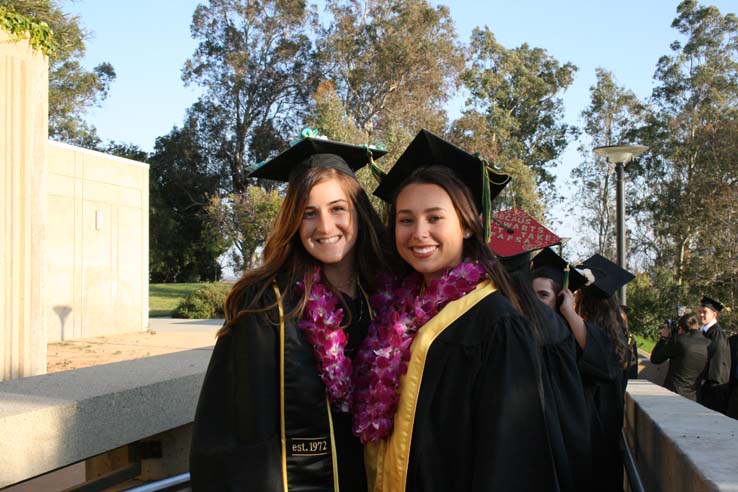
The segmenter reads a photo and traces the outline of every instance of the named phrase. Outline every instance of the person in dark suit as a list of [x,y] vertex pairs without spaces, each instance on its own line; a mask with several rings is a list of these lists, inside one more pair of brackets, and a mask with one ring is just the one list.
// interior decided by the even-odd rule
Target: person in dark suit
[[697,396],[698,382],[707,364],[710,340],[702,335],[699,329],[700,323],[696,315],[686,314],[679,318],[677,325],[678,329],[677,334],[673,334],[669,326],[665,323],[660,339],[652,351],[650,360],[655,364],[661,364],[669,359],[670,363],[664,384],[665,388],[696,402]]
[[731,355],[730,388],[729,404],[728,405],[727,415],[735,419],[738,419],[738,334],[729,337],[728,342]]
[[729,380],[731,364],[731,356],[725,332],[718,322],[718,314],[724,307],[722,303],[704,295],[701,300],[700,319],[702,323],[701,329],[703,334],[711,341],[708,352],[708,363],[702,377],[703,381],[698,396],[698,402],[709,408],[724,414],[727,410],[729,393]]

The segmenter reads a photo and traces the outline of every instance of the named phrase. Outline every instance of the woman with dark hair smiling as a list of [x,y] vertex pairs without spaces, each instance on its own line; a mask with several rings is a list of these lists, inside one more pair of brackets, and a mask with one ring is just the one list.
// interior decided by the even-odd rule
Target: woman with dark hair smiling
[[[391,204],[390,227],[398,253],[405,262],[407,273],[397,289],[378,293],[387,305],[379,310],[356,359],[354,431],[367,446],[368,467],[375,467],[374,488],[375,492],[424,491],[531,491],[558,490],[541,399],[540,364],[530,326],[516,308],[516,299],[504,271],[488,247],[484,223],[489,224],[489,202],[510,178],[494,173],[485,162],[422,129],[374,193]],[[487,220],[479,221],[480,208]]]
[[366,292],[376,288],[375,274],[390,265],[382,225],[353,172],[372,160],[367,148],[307,137],[254,171],[251,176],[289,182],[286,195],[265,246],[262,266],[245,272],[233,288],[225,304],[226,322],[220,331],[201,392],[194,422],[190,464],[193,491],[252,491],[257,492],[318,491],[367,490],[362,444],[351,433],[350,409],[353,401],[352,368],[356,350],[366,333],[371,314]]

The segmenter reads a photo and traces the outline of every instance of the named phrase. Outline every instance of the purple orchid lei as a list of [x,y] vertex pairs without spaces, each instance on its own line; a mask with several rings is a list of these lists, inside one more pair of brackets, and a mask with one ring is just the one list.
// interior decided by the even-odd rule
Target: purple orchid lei
[[[313,275],[313,281],[302,318],[298,323],[298,327],[303,331],[308,341],[312,345],[317,362],[319,374],[326,387],[331,403],[335,409],[346,413],[350,411],[353,399],[352,372],[352,361],[344,352],[349,338],[341,327],[343,319],[343,309],[337,307],[339,300],[337,295],[321,281],[320,269],[316,269]],[[304,285],[302,281],[297,283],[298,293],[304,292]]]
[[464,296],[476,287],[485,274],[484,270],[477,262],[462,262],[440,278],[432,281],[421,293],[422,277],[418,273],[408,276],[395,290],[388,286],[378,291],[372,296],[371,304],[379,308],[354,361],[354,380],[353,431],[363,444],[382,439],[391,433],[399,399],[399,377],[406,373],[410,357],[410,347],[418,331],[447,304]]

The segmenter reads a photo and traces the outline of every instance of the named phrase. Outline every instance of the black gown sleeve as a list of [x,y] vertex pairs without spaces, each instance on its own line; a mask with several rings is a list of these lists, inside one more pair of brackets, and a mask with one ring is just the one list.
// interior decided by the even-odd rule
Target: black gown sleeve
[[507,315],[499,320],[486,346],[482,348],[483,367],[480,373],[474,406],[473,421],[475,440],[473,475],[471,491],[539,491],[558,490],[550,445],[548,441],[542,399],[540,364],[532,332],[521,317]]
[[650,360],[656,364],[660,364],[673,357],[682,355],[683,349],[676,341],[676,337],[673,336],[668,338],[661,338],[652,350]]
[[611,354],[611,344],[608,336],[606,332],[597,326],[589,323],[585,323],[587,334],[585,345],[578,362],[580,373],[584,382],[595,382],[599,381],[603,382],[616,380],[621,369],[615,364],[613,364]]
[[194,421],[190,458],[191,483],[193,492],[216,491],[282,491],[281,456],[279,426],[279,392],[278,327],[268,322],[264,315],[248,315],[234,326],[230,333],[219,338],[215,346],[202,388]]

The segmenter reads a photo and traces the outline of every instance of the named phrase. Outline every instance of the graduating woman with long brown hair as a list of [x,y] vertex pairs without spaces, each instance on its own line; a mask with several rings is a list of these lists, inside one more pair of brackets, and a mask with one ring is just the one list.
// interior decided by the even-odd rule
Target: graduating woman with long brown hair
[[[488,246],[483,224],[489,224],[489,202],[510,178],[494,173],[485,162],[423,129],[384,179],[374,194],[391,203],[390,226],[398,253],[404,261],[407,275],[396,290],[383,294],[388,304],[379,310],[357,358],[354,431],[367,445],[367,464],[374,467],[374,492],[525,491],[558,490],[541,399],[540,362],[530,326],[516,307],[517,299],[501,266]],[[481,222],[478,210],[484,210],[485,220]]]
[[[352,434],[349,410],[352,405],[352,359],[367,330],[371,314],[368,295],[375,287],[375,274],[388,265],[382,225],[353,172],[372,160],[368,148],[308,137],[257,169],[250,176],[289,182],[287,191],[264,250],[262,266],[246,272],[234,286],[225,304],[226,322],[221,329],[204,382],[194,422],[190,464],[193,491],[310,491],[367,490],[362,445]],[[374,149],[374,157],[385,153]]]

